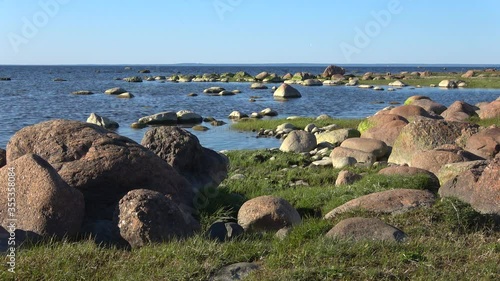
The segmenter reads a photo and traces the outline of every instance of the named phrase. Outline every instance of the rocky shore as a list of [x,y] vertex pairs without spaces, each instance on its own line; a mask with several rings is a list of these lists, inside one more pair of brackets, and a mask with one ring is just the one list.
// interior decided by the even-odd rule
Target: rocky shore
[[[91,237],[99,244],[128,248],[139,248],[156,243],[166,243],[199,235],[224,243],[246,234],[275,233],[277,239],[285,239],[308,218],[298,205],[272,193],[247,198],[233,193],[227,195],[239,202],[234,217],[223,217],[208,223],[203,221],[199,211],[219,200],[220,189],[239,181],[250,181],[244,171],[228,175],[232,164],[225,152],[216,152],[201,146],[196,136],[175,125],[201,122],[205,119],[190,111],[160,113],[139,119],[138,124],[155,125],[146,132],[140,144],[106,129],[119,125],[94,114],[86,121],[52,120],[23,128],[12,137],[5,150],[0,149],[0,178],[8,179],[15,170],[16,215],[17,221],[16,236],[31,241],[68,237],[79,240]],[[419,176],[425,179],[423,188],[418,190],[401,186],[394,189],[370,192],[329,208],[321,205],[322,211],[314,211],[315,216],[336,224],[320,235],[328,239],[378,240],[400,243],[416,238],[406,232],[404,226],[394,225],[379,218],[378,214],[401,214],[434,206],[440,198],[457,198],[480,214],[493,217],[498,228],[500,212],[500,99],[473,105],[458,101],[447,107],[424,96],[410,96],[403,106],[386,108],[365,119],[355,128],[342,128],[335,124],[319,127],[313,122],[301,128],[285,122],[273,130],[258,129],[258,135],[278,137],[283,140],[279,154],[301,159],[282,170],[301,169],[302,178],[294,177],[288,185],[290,189],[307,188],[317,171],[336,171],[335,183],[324,189],[355,184],[375,169],[380,177],[403,176]],[[301,93],[285,83],[276,89],[280,97],[299,98]],[[0,206],[7,206],[9,181],[1,181]],[[5,233],[9,227],[9,209],[2,207],[0,211],[0,223]],[[277,157],[255,156],[251,160],[259,163],[277,161]],[[342,74],[340,68],[325,69],[324,78]],[[277,116],[278,112],[268,108],[252,116]],[[238,112],[229,115],[241,122],[251,116]],[[258,262],[242,265],[251,271],[260,269]],[[110,89],[107,94],[119,95],[127,92],[122,89]],[[351,217],[344,215],[363,210],[363,215]],[[490,120],[493,125],[483,126],[476,124]],[[271,74],[258,75],[263,82]],[[316,120],[329,120],[330,116],[320,116]]]

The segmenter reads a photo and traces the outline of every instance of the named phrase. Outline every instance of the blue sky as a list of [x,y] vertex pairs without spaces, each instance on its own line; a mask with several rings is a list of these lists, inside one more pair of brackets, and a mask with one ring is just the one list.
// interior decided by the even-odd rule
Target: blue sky
[[500,64],[500,18],[500,1],[494,0],[481,1],[375,0],[339,1],[335,0],[302,1],[226,0],[146,0],[0,0],[0,64],[160,64],[183,63],[353,63],[482,64]]

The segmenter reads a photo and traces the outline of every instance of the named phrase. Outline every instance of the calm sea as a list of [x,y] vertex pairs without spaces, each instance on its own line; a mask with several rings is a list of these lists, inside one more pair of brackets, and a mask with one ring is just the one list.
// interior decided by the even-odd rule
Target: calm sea
[[[128,83],[114,79],[138,75],[137,70],[149,69],[151,76],[159,75],[216,73],[245,71],[253,75],[263,71],[273,72],[280,75],[302,71],[318,74],[322,72],[327,65],[229,65],[221,66],[199,65],[169,65],[157,66],[153,65],[133,66],[131,70],[126,70],[124,66],[91,65],[93,66],[0,66],[0,77],[10,77],[12,81],[0,81],[0,147],[4,148],[12,135],[21,128],[47,120],[59,118],[85,121],[92,112],[112,119],[121,124],[118,133],[140,142],[146,129],[140,130],[129,129],[129,125],[141,117],[164,111],[191,110],[205,117],[211,116],[230,123],[227,117],[234,109],[248,114],[270,107],[278,111],[281,118],[292,115],[313,116],[325,114],[341,118],[359,118],[368,116],[385,107],[392,101],[403,102],[410,95],[425,95],[440,103],[449,106],[454,100],[461,100],[473,104],[482,101],[491,101],[500,96],[500,90],[474,89],[445,90],[427,87],[418,89],[405,88],[394,92],[369,90],[352,87],[309,87],[295,86],[302,94],[302,98],[285,102],[275,101],[270,90],[249,90],[250,83],[162,83],[156,82]],[[204,146],[217,150],[266,148],[279,146],[279,140],[256,138],[254,133],[241,133],[230,130],[230,126],[214,127],[207,125],[211,130],[204,132],[195,132]],[[345,67],[350,73],[381,72],[398,73],[402,71],[451,71],[462,72],[471,69],[500,66],[464,66],[450,65],[446,66],[388,65],[358,65]],[[233,96],[203,96],[202,91],[209,86],[221,86],[229,90],[240,89],[243,93]],[[102,94],[105,90],[114,87],[121,87],[135,94],[135,99],[125,100]],[[97,94],[88,96],[75,96],[70,93],[78,90],[90,90]],[[249,96],[261,96],[256,102],[249,102]],[[199,93],[198,97],[186,97],[190,92]],[[54,82],[55,77],[67,80],[66,82]]]

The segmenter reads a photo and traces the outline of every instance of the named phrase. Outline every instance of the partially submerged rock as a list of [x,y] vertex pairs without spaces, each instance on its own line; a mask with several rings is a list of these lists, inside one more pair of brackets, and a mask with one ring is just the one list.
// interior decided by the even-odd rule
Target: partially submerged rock
[[106,117],[103,117],[98,115],[94,113],[91,113],[86,122],[89,123],[94,124],[107,129],[115,129],[119,127],[119,124],[116,122]]
[[273,93],[273,97],[278,98],[286,99],[291,98],[300,98],[301,96],[300,92],[298,90],[291,86],[287,84],[282,84],[281,86],[277,88],[275,92]]

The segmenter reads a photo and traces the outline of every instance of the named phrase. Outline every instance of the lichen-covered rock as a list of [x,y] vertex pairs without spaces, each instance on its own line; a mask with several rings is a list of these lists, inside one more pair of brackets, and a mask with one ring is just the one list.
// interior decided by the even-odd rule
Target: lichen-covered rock
[[500,100],[496,100],[482,107],[479,113],[479,117],[482,119],[490,119],[500,117]]
[[424,119],[426,120],[417,120],[405,126],[396,140],[393,146],[393,149],[389,158],[389,162],[400,164],[408,164],[415,154],[421,153],[423,151],[431,150],[445,144],[456,144],[463,147],[467,138],[478,131],[479,126],[467,123],[457,122],[451,122],[440,120]]

